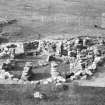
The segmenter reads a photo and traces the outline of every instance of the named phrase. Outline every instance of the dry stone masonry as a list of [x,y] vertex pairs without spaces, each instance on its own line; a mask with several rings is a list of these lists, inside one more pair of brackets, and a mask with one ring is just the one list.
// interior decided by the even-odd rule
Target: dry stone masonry
[[[22,55],[27,56],[29,55],[34,56],[40,56],[48,55],[47,60],[43,61],[39,61],[39,65],[35,66],[28,62],[29,63],[26,63],[23,71],[21,76],[21,80],[24,81],[28,81],[29,79],[27,78],[31,77],[32,72],[31,71],[33,70],[31,70],[33,66],[37,68],[37,67],[41,67],[51,64],[51,78],[57,78],[54,80],[65,82],[65,79],[59,74],[61,73],[57,71],[59,64],[58,66],[57,62],[61,62],[69,64],[69,77],[67,73],[66,75],[66,79],[74,80],[77,79],[87,79],[95,73],[98,67],[98,66],[103,64],[105,59],[105,38],[101,37],[100,37],[78,36],[80,37],[75,37],[70,39],[64,40],[42,40],[38,40],[27,42],[21,43],[23,42],[9,43],[5,43],[7,44],[2,43],[0,46],[0,56],[1,60],[3,58],[10,59],[15,62],[16,57],[18,56],[18,57]],[[9,64],[7,64],[7,67],[12,66]],[[52,79],[47,79],[50,81],[52,81]],[[15,63],[14,66],[15,68]]]

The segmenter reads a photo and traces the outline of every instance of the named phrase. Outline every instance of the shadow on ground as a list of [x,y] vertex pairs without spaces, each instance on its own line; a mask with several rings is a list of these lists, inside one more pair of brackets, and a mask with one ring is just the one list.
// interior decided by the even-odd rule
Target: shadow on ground
[[33,80],[37,80],[46,79],[50,77],[51,75],[48,73],[36,73],[35,75],[34,73],[30,79]]

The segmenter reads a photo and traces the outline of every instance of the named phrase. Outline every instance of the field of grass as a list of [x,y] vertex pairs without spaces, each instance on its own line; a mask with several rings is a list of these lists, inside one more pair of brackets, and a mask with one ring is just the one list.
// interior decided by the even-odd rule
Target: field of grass
[[39,90],[43,93],[46,94],[46,98],[44,99],[34,99],[33,96],[33,85],[32,87],[27,85],[28,86],[18,85],[0,85],[0,104],[3,105],[104,105],[105,101],[105,93],[104,95],[105,90],[104,88],[92,87],[81,87],[76,85],[70,84],[69,85],[65,85],[67,86],[57,88],[52,85],[48,85],[43,87],[37,87],[37,90]]
[[88,0],[55,0],[57,1],[49,0],[24,0],[0,0],[0,19],[4,18],[8,19],[12,19],[14,18],[18,20],[18,22],[12,25],[10,25],[3,27],[3,30],[1,34],[3,34],[5,37],[5,33],[9,33],[8,37],[10,41],[24,41],[38,39],[40,34],[40,38],[44,38],[50,36],[58,36],[69,37],[79,35],[90,35],[104,36],[105,34],[105,30],[99,29],[94,27],[95,24],[101,25],[101,19],[100,21],[101,15],[105,9],[105,1],[103,0],[92,0],[94,1]]

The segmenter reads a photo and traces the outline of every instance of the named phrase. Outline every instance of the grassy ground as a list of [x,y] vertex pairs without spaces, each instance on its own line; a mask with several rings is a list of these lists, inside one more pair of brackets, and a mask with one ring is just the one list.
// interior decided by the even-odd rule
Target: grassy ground
[[50,85],[42,87],[36,90],[39,90],[47,95],[47,98],[43,99],[34,99],[32,95],[33,89],[34,88],[30,86],[14,85],[0,85],[0,104],[3,105],[34,105],[104,105],[105,99],[105,93],[104,95],[105,90],[104,88],[84,87],[80,87],[75,85],[69,84],[68,87],[65,88],[59,87],[59,89],[54,87],[55,86]]
[[[102,13],[104,12],[105,8],[104,6],[105,4],[104,0],[93,0],[95,1],[87,0],[62,0],[55,0],[57,1],[49,0],[24,0],[0,0],[0,17],[3,18],[11,19],[16,18],[18,21],[18,23],[16,24],[3,27],[3,29],[2,33],[5,37],[5,33],[9,33],[8,37],[10,40],[11,41],[22,41],[31,40],[48,37],[49,36],[58,36],[69,37],[79,35],[97,35],[101,36],[105,35],[105,30],[94,28],[95,23],[96,24],[100,25],[101,24],[100,19]],[[55,19],[56,17],[56,21]],[[68,18],[68,22],[67,20]]]

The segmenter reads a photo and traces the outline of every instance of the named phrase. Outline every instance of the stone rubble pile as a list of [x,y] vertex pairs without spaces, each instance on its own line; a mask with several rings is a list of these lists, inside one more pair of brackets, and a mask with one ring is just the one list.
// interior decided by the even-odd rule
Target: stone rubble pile
[[48,64],[48,62],[44,60],[39,60],[37,65],[33,67],[39,68],[37,67],[40,67],[47,66]]
[[9,79],[10,79],[14,76],[12,75],[8,72],[2,69],[1,71],[0,69],[0,79],[6,79],[4,80]]
[[2,64],[2,69],[5,69],[7,71],[15,70],[16,68],[16,61],[13,59],[7,59],[7,61]]
[[105,57],[104,53],[102,53],[102,50],[104,50],[105,52],[104,46],[103,49],[100,50],[97,46],[101,46],[101,47],[105,45],[101,43],[102,44],[96,44],[91,46],[87,46],[86,42],[81,44],[81,40],[80,42],[76,40],[75,46],[74,48],[76,47],[75,51],[73,50],[69,52],[70,60],[70,71],[73,75],[69,78],[72,80],[77,79],[88,79],[86,78],[93,75],[93,74],[97,69],[99,63],[104,61]]
[[9,58],[13,58],[13,60],[15,56],[19,54],[23,54],[24,52],[24,48],[23,43],[19,42],[17,43],[11,43],[1,44],[0,47],[0,58],[7,57]]
[[32,74],[32,62],[26,62],[24,69],[22,73],[21,80],[28,81],[29,81],[32,76],[33,72]]
[[42,99],[43,97],[43,93],[42,95],[39,91],[35,91],[37,92],[34,92],[33,96],[34,94],[34,98],[37,98]]
[[0,55],[2,56],[8,54],[6,55],[10,55],[10,54],[14,48],[15,50],[15,54],[17,54],[18,52],[18,54],[27,52],[28,51],[32,51],[37,54],[39,55],[42,54],[42,55],[47,54],[47,55],[50,54],[55,54],[57,56],[69,56],[71,54],[73,56],[75,56],[77,52],[76,50],[78,49],[79,50],[85,49],[91,46],[103,43],[104,45],[105,41],[103,38],[103,41],[101,37],[101,39],[99,38],[82,37],[76,37],[78,38],[74,38],[67,40],[38,40],[27,42],[25,42],[21,43],[23,42],[9,43],[0,45]]
[[[11,75],[7,69],[3,68],[3,64],[0,68],[0,79],[3,79],[1,80],[5,79],[4,80],[9,79],[11,80],[11,78],[12,80],[14,76],[12,74]],[[10,62],[8,59],[6,63],[7,65],[8,67],[10,63]]]
[[62,77],[60,73],[59,71],[58,73],[58,64],[54,61],[52,61],[51,64],[51,76],[53,80],[57,83],[61,82],[65,82],[66,81],[65,78]]
[[[0,46],[0,55],[1,59],[4,55],[9,55],[9,59],[14,59],[16,54],[18,54],[25,53],[29,51],[34,51],[32,52],[37,54],[35,56],[43,55],[47,55],[48,57],[46,61],[47,62],[41,61],[39,61],[37,66],[35,67],[41,67],[49,64],[50,62],[51,64],[51,78],[44,80],[38,82],[42,82],[46,84],[50,82],[60,83],[61,82],[65,82],[68,77],[70,80],[81,79],[86,79],[91,76],[95,73],[99,65],[103,63],[105,59],[105,38],[93,37],[89,37],[81,36],[79,37],[73,38],[66,40],[36,40],[31,42],[19,43],[11,43],[5,44]],[[33,73],[32,72],[32,68],[33,66],[31,62],[26,62],[20,81],[30,81]],[[58,71],[58,66],[60,66],[56,63],[59,61],[63,61],[61,62],[69,64],[70,68],[69,75],[69,77],[67,73],[66,79],[63,77],[61,75]],[[32,81],[30,82],[34,83],[34,81]],[[12,64],[10,63],[11,64],[6,64],[8,65]],[[12,67],[15,67],[15,63],[14,66]],[[50,61],[49,59],[50,57]]]
[[38,91],[34,91],[34,95],[33,93],[34,98],[39,99],[43,99],[47,98],[46,94],[42,93]]

